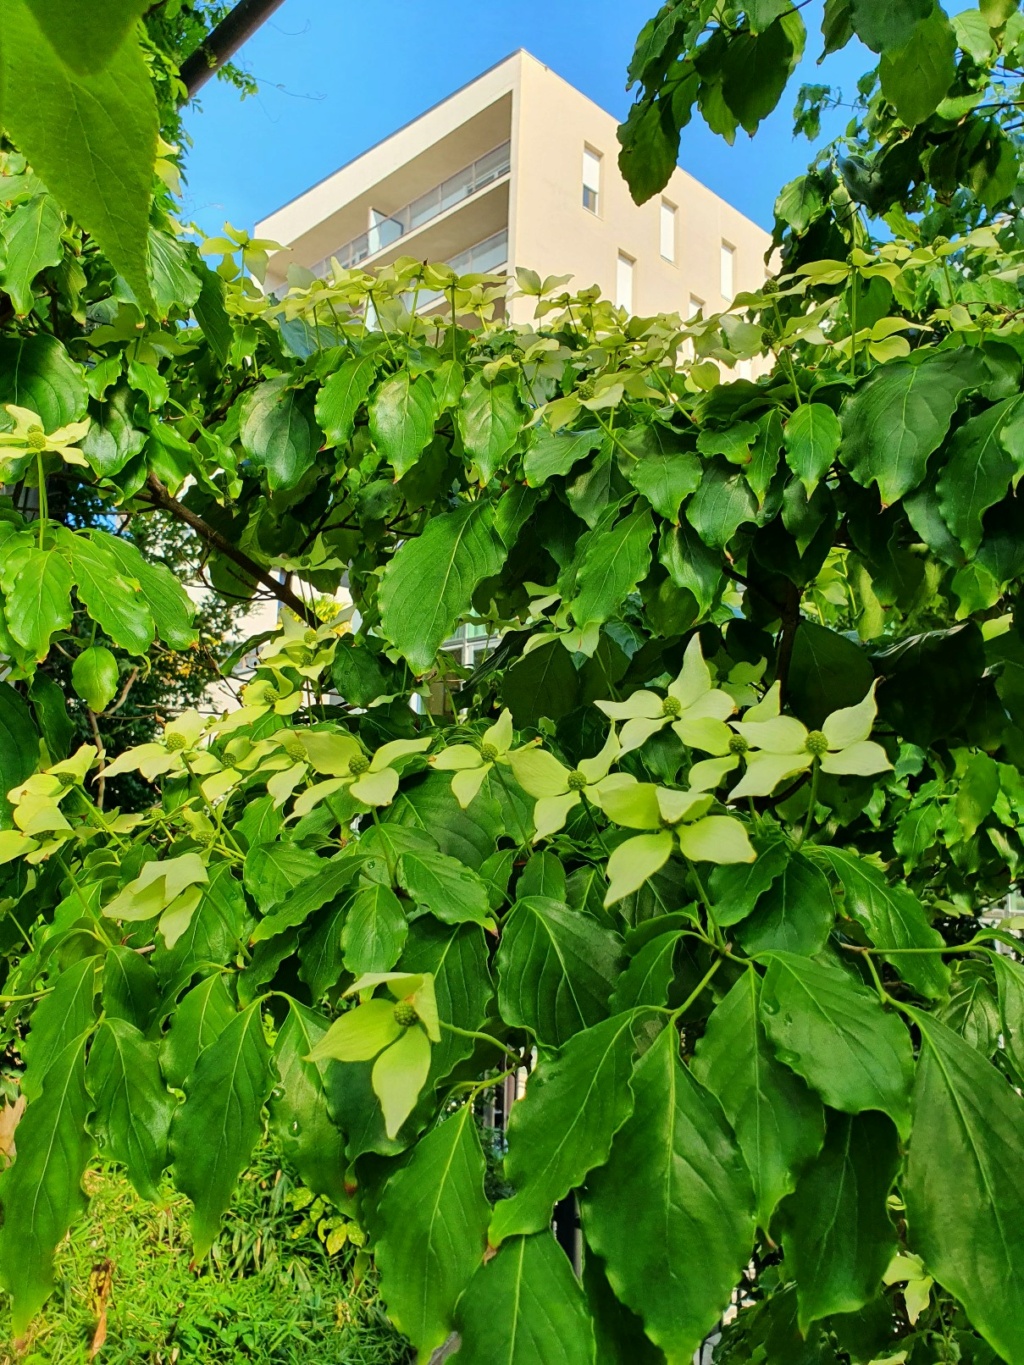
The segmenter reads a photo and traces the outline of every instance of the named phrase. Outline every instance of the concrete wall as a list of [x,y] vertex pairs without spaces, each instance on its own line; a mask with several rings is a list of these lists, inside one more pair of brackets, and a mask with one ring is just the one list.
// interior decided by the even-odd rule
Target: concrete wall
[[[621,253],[633,259],[633,312],[643,315],[672,310],[688,316],[690,297],[702,300],[712,312],[726,306],[720,290],[720,255],[723,240],[734,247],[734,291],[757,288],[764,280],[768,234],[679,168],[662,194],[640,207],[634,204],[617,165],[616,120],[528,53],[515,55],[520,69],[513,109],[514,132],[512,262],[546,274],[573,273],[576,288],[598,283],[604,295],[615,300],[617,259]],[[601,154],[601,185],[597,215],[583,206],[582,165],[585,146]],[[673,263],[661,257],[661,198],[676,207],[676,258]],[[533,313],[529,300],[519,300],[514,306],[513,318],[524,322]]]

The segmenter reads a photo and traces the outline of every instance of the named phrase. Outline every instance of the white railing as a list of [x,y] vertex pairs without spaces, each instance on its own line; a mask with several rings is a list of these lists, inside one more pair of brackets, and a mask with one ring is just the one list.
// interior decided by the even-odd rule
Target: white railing
[[510,143],[506,142],[476,160],[390,216],[382,218],[365,232],[330,253],[311,268],[314,274],[325,275],[333,258],[345,269],[352,268],[507,174],[510,168]]

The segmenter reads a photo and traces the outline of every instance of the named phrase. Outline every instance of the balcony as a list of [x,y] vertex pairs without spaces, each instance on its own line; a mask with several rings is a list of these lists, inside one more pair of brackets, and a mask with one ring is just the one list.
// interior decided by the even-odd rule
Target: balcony
[[336,259],[342,268],[350,269],[397,242],[400,238],[418,229],[507,174],[510,169],[510,142],[505,142],[420,196],[391,216],[383,216],[366,231],[334,251],[311,267],[314,274],[323,276],[329,271],[331,259]]

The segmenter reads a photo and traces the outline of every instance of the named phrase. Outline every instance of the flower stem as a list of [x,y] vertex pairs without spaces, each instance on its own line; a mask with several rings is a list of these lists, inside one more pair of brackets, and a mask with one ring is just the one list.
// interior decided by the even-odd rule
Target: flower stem
[[807,813],[804,824],[797,840],[798,846],[807,839],[813,822],[816,803],[820,768],[820,761],[816,758],[813,763]]
[[38,513],[39,526],[38,535],[38,546],[41,551],[44,547],[44,539],[48,518],[48,505],[43,458],[43,452],[39,451],[36,456],[39,504]]

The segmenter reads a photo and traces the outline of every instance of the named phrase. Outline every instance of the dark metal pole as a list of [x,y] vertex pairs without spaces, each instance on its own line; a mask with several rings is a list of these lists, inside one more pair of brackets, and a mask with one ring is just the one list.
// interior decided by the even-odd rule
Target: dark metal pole
[[203,43],[185,59],[180,69],[181,78],[187,88],[188,98],[192,98],[219,68],[227,62],[247,40],[282,4],[284,0],[239,0]]

